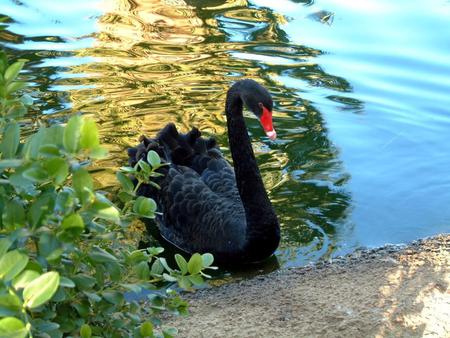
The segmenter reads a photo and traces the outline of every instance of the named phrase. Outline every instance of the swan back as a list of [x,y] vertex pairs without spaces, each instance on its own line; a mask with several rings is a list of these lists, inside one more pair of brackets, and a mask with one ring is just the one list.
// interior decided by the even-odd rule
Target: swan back
[[138,189],[138,194],[154,198],[162,215],[157,220],[161,234],[164,238],[187,253],[200,252],[211,252],[217,257],[229,255],[243,250],[245,244],[246,224],[245,212],[239,194],[233,169],[224,158],[217,146],[215,140],[211,138],[206,139],[201,137],[201,133],[195,128],[185,134],[179,133],[173,124],[169,124],[153,139],[143,137],[140,144],[128,150],[130,166],[134,166],[141,158],[145,160],[148,151],[153,150],[157,152],[163,161],[170,164],[160,169],[164,175],[157,182],[161,187],[160,191],[149,185],[143,185]]

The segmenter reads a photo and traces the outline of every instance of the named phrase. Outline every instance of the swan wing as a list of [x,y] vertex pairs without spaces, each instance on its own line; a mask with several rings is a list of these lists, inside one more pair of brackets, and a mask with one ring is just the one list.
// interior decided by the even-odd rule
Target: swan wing
[[242,204],[228,198],[214,191],[197,172],[187,167],[180,166],[170,169],[167,175],[167,183],[163,188],[159,202],[163,210],[163,217],[160,225],[161,233],[166,239],[187,252],[199,252],[214,251],[225,252],[234,251],[243,245],[243,241],[245,237],[245,216]]
[[214,192],[218,195],[225,199],[226,199],[240,207],[242,206],[240,196],[238,192],[234,170],[226,160],[222,158],[218,159],[210,160],[207,167],[203,172],[201,176],[206,185]]

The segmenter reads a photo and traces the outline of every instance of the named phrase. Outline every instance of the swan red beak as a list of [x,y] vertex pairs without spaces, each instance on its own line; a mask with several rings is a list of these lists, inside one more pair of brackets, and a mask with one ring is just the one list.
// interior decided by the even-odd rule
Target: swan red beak
[[261,124],[266,134],[271,140],[275,140],[277,136],[275,129],[273,127],[272,116],[272,112],[268,109],[266,107],[262,106],[263,113],[260,119]]

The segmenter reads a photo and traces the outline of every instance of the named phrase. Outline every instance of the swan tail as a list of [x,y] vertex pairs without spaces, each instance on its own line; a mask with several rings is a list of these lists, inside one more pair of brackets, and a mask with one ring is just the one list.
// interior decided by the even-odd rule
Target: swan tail
[[165,161],[164,153],[164,149],[160,145],[156,139],[148,138],[144,136],[140,136],[140,143],[136,146],[127,149],[128,157],[128,161],[130,166],[134,167],[141,159],[146,160],[148,152],[152,150],[157,152],[161,159]]
[[[207,138],[201,137],[201,132],[195,127],[185,134],[179,133],[176,127],[173,123],[169,123],[161,130],[153,141],[160,147],[159,151],[154,149],[167,162],[174,166],[185,166],[193,169],[200,174],[206,169],[210,160],[223,157],[218,147],[214,138]],[[146,147],[158,148],[150,142]],[[150,140],[144,137],[140,143]]]
[[[159,132],[155,138],[149,138],[145,136],[140,136],[140,143],[136,146],[128,149],[129,165],[133,167],[141,160],[147,161],[147,153],[152,150],[158,153],[163,163],[170,164],[157,170],[165,176],[156,179],[155,177],[154,182],[161,186],[163,190],[169,185],[172,184],[176,173],[183,173],[192,169],[200,175],[211,166],[216,159],[223,159],[221,152],[217,147],[215,139],[211,138],[202,138],[199,130],[195,128],[185,134],[179,133],[174,124],[168,124]],[[159,194],[158,190],[151,185],[144,184],[139,187],[138,195],[142,195],[150,197],[154,197]],[[164,205],[164,202],[160,204]]]

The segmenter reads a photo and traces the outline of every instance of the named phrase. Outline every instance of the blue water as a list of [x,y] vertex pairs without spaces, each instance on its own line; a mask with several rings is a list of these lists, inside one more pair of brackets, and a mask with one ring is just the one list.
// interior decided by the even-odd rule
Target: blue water
[[[314,102],[325,117],[330,139],[339,149],[339,156],[351,177],[346,188],[351,192],[352,200],[351,220],[355,225],[351,238],[362,245],[371,246],[409,241],[416,238],[450,230],[449,204],[450,198],[450,145],[449,141],[450,119],[450,3],[446,1],[318,1],[310,7],[286,5],[282,0],[276,10],[292,18],[285,30],[293,42],[325,51],[316,61],[325,72],[346,79],[351,86],[347,93],[338,93],[332,88],[328,90],[322,86],[309,86],[302,81],[293,82],[288,76],[280,80],[288,86],[307,91],[303,97]],[[324,9],[334,14],[333,22],[329,25],[306,19],[309,13]],[[344,105],[338,98],[355,101]]]
[[226,90],[232,82],[242,77],[255,78],[269,88],[275,100],[275,125],[280,138],[274,143],[264,137],[257,122],[249,115],[248,124],[267,189],[282,224],[282,243],[276,255],[281,266],[299,265],[351,251],[362,246],[374,247],[389,243],[402,243],[450,230],[450,2],[441,0],[287,1],[258,0],[249,2],[212,0],[208,1],[79,0],[75,2],[35,0],[0,0],[0,15],[8,16],[8,29],[0,32],[0,42],[13,57],[29,59],[24,75],[33,86],[31,94],[36,98],[36,118],[49,122],[65,120],[72,113],[81,111],[96,118],[111,154],[109,159],[99,164],[98,185],[110,189],[117,185],[112,172],[126,161],[125,149],[136,142],[141,133],[153,134],[167,122],[173,122],[185,129],[195,125],[209,134],[215,134],[228,157],[223,104]]

